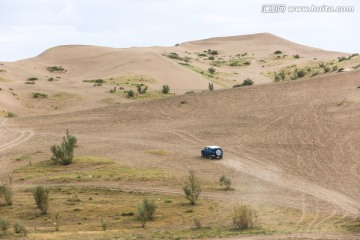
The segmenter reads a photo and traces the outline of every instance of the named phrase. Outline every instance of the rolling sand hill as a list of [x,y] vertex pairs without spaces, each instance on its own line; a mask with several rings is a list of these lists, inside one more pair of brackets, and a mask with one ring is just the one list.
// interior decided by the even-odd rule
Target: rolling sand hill
[[[206,89],[208,79],[162,55],[165,51],[181,53],[218,48],[225,56],[235,51],[238,42],[240,51],[253,52],[256,58],[264,58],[278,49],[291,54],[299,53],[304,58],[284,60],[290,65],[294,61],[311,62],[314,57],[329,60],[340,54],[298,45],[269,34],[213,39],[184,43],[172,48],[130,49],[116,49],[85,46],[67,46],[50,49],[37,57],[13,63],[4,63],[5,76],[1,86],[13,86],[13,90],[3,89],[0,93],[1,103],[27,116],[0,120],[0,154],[2,167],[0,172],[3,176],[13,172],[15,189],[24,207],[32,205],[27,199],[28,189],[38,184],[45,184],[52,187],[64,218],[63,229],[58,235],[52,234],[43,216],[32,217],[32,208],[25,213],[0,208],[0,212],[24,218],[28,226],[38,228],[29,237],[40,239],[55,239],[60,236],[65,239],[125,236],[135,233],[149,238],[187,237],[218,237],[216,230],[225,236],[241,234],[227,229],[231,224],[232,203],[239,202],[259,208],[259,222],[261,229],[256,228],[253,233],[245,232],[249,239],[355,239],[359,237],[357,218],[360,205],[360,160],[360,123],[360,71],[341,73],[335,72],[308,79],[178,95],[145,101],[131,101],[122,96],[123,103],[106,106],[99,101],[110,94],[103,91],[107,85],[96,87],[81,80],[99,78],[108,79],[124,74],[132,74],[157,79],[149,86],[158,87],[165,83],[180,87],[187,84],[191,90]],[[116,215],[115,202],[109,203],[115,193],[106,192],[103,200],[97,195],[87,196],[90,187],[123,190],[134,202],[138,191],[157,199],[160,213],[145,231],[135,227],[136,220]],[[67,129],[78,138],[77,159],[74,165],[62,168],[49,167],[46,163],[50,157],[49,146],[59,141]],[[181,202],[182,186],[189,169],[193,169],[204,183],[202,202],[191,211]],[[61,100],[54,98],[30,100],[28,86],[32,91],[67,92],[61,111],[51,108]],[[221,145],[225,151],[224,159],[218,161],[202,159],[199,155],[202,147],[207,145]],[[50,65],[60,65],[67,70],[57,82],[42,80],[50,76],[45,67]],[[231,176],[234,191],[221,191],[217,185],[218,178],[223,174]],[[113,221],[114,229],[101,234],[97,221],[104,213]],[[212,228],[195,232],[191,229],[193,217],[198,217]],[[81,198],[83,205],[74,210],[66,198],[75,194]],[[35,85],[24,85],[23,81],[29,74],[39,78]],[[193,66],[203,66],[206,60],[192,61]],[[171,204],[175,212],[165,212],[167,204]],[[95,213],[91,206],[93,198],[97,203]],[[136,203],[128,207],[125,199],[124,204],[130,209],[136,209]],[[166,72],[171,73],[175,78],[167,78]],[[14,102],[13,97],[28,104]],[[20,75],[14,75],[18,67]]]

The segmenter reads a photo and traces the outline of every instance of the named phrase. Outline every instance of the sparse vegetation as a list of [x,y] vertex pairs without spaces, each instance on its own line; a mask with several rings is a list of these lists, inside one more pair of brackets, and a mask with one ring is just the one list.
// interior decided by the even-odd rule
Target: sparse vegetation
[[33,191],[33,195],[35,202],[37,206],[42,212],[44,214],[46,214],[48,210],[49,204],[49,194],[50,190],[47,188],[43,186],[37,186]]
[[7,219],[8,218],[1,218],[0,221],[0,227],[3,235],[5,236],[7,233],[8,228],[9,230],[9,223]]
[[6,118],[13,118],[18,116],[14,113],[9,111],[7,111],[5,115]]
[[60,229],[60,215],[57,211],[53,216],[52,218],[54,227],[55,229],[55,231],[59,231]]
[[8,206],[12,205],[13,203],[13,192],[11,184],[12,184],[12,177],[5,177],[2,181],[0,187],[0,199],[2,199],[5,205]]
[[233,86],[233,88],[247,86],[253,85],[253,81],[249,78],[248,78],[244,80],[242,84],[237,84]]
[[249,206],[245,205],[236,204],[234,207],[233,218],[233,223],[235,228],[238,229],[246,229],[253,228],[255,224],[255,221],[257,217],[256,212],[252,209]]
[[27,230],[25,226],[22,222],[18,221],[15,221],[14,226],[13,224],[14,231],[16,234],[20,234],[25,237],[26,235],[27,237]]
[[163,85],[162,88],[162,93],[165,94],[169,93],[170,91],[170,86],[168,85]]
[[33,93],[32,96],[33,98],[40,99],[48,98],[48,95],[44,93],[35,92],[37,93]]
[[47,67],[47,70],[50,72],[66,72],[66,71],[63,67],[59,66],[51,66]]
[[137,86],[137,90],[139,94],[145,94],[148,88],[146,85],[140,84],[138,85]]
[[103,230],[104,231],[106,231],[108,227],[109,222],[108,221],[106,218],[102,218],[100,223]]
[[77,142],[77,138],[74,136],[70,135],[67,130],[66,136],[63,139],[61,145],[54,145],[50,147],[50,149],[53,154],[51,158],[52,162],[57,165],[68,165],[72,163],[74,155],[74,149]]
[[222,175],[219,179],[219,185],[222,187],[224,187],[224,190],[231,190],[231,183],[232,185],[231,179],[227,177],[224,175]]
[[299,69],[296,73],[297,77],[300,78],[305,76],[306,74],[306,73],[302,68],[300,71]]
[[39,79],[35,77],[31,77],[26,80],[28,81],[37,81]]
[[195,205],[201,192],[201,188],[199,179],[195,176],[195,172],[192,170],[190,170],[189,173],[188,180],[183,188],[186,198],[189,200],[191,205]]
[[209,83],[208,86],[209,91],[213,91],[214,89],[213,83]]
[[55,78],[52,77],[48,78],[48,81],[54,81],[54,79]]
[[153,216],[157,207],[154,201],[150,201],[146,198],[145,197],[140,205],[139,203],[138,210],[138,217],[141,222],[143,228],[144,228],[147,221],[152,220],[153,220]]
[[282,54],[282,51],[278,50],[273,53],[275,54]]
[[210,74],[214,74],[216,71],[216,69],[212,67],[208,68],[208,70]]
[[292,56],[296,59],[300,58],[300,55],[298,54],[296,54]]
[[214,50],[208,49],[208,51],[207,52],[212,55],[218,55],[218,50]]
[[134,91],[133,90],[129,90],[128,92],[127,90],[127,94],[128,98],[130,98],[134,97]]

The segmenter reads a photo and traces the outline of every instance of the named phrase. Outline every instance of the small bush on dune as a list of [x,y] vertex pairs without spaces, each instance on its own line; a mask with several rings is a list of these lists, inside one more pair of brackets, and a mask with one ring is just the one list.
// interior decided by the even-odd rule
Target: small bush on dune
[[191,205],[195,205],[201,192],[201,189],[200,182],[196,176],[193,170],[190,170],[189,173],[188,180],[183,188],[185,195],[185,197],[189,200]]
[[257,218],[256,212],[248,206],[246,205],[242,205],[238,204],[234,206],[233,219],[233,223],[235,228],[238,229],[248,229],[254,227],[256,218]]
[[224,187],[224,190],[230,190],[231,188],[231,183],[232,185],[231,179],[223,175],[219,178],[219,185],[222,187]]
[[6,113],[5,117],[8,118],[13,118],[18,116],[14,113],[12,112],[7,111],[9,112],[6,112]]
[[168,85],[163,85],[162,88],[162,93],[165,94],[169,93],[170,91],[170,86]]
[[50,192],[48,188],[41,186],[37,186],[33,191],[33,195],[35,202],[37,206],[42,212],[42,213],[46,214],[48,209],[49,201],[49,192]]
[[137,90],[139,94],[145,94],[148,88],[148,87],[141,84],[137,85]]
[[35,77],[31,77],[26,80],[28,81],[37,81],[39,79]]
[[208,86],[209,91],[213,91],[214,89],[213,83],[209,83]]
[[14,230],[14,231],[16,234],[20,234],[25,237],[27,234],[27,230],[25,226],[22,222],[18,221],[16,221],[13,226]]
[[35,98],[39,99],[46,98],[49,96],[47,94],[36,92],[38,93],[33,93],[32,97]]
[[306,74],[306,72],[302,69],[296,72],[297,77],[299,77],[300,78],[305,76]]
[[282,51],[278,50],[273,53],[275,54],[282,54]]
[[153,216],[157,207],[154,201],[149,201],[146,197],[138,207],[138,219],[141,221],[142,227],[145,227],[146,222],[150,220],[153,220]]
[[50,72],[65,72],[66,71],[63,67],[59,66],[51,66],[47,67],[47,70]]
[[214,74],[216,71],[216,69],[212,67],[208,68],[208,70],[210,74]]
[[132,90],[128,90],[130,91],[127,91],[128,98],[130,98],[134,97],[134,91]]
[[7,177],[3,179],[0,186],[0,199],[2,199],[3,200],[5,205],[9,206],[13,204],[13,192],[11,184],[12,184],[12,177]]
[[63,139],[61,145],[54,145],[50,147],[50,149],[53,154],[51,158],[54,164],[64,165],[68,165],[72,163],[74,155],[74,149],[77,142],[77,138],[74,136],[70,135],[67,130],[66,136]]
[[7,219],[8,218],[1,218],[0,221],[0,226],[1,230],[3,233],[3,235],[6,235],[7,231],[9,228],[9,223]]

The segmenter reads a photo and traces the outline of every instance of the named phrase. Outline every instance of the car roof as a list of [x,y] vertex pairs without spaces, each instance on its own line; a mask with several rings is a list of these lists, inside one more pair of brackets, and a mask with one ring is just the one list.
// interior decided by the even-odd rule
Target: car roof
[[222,148],[218,146],[205,146],[208,148],[214,149],[215,148]]

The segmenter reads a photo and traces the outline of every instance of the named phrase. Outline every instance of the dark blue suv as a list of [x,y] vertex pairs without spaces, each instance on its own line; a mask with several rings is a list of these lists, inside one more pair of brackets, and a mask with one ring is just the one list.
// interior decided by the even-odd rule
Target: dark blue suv
[[223,151],[221,147],[217,146],[207,146],[202,150],[201,151],[201,155],[202,157],[206,157],[210,159],[214,158],[221,159],[222,159],[223,155]]

